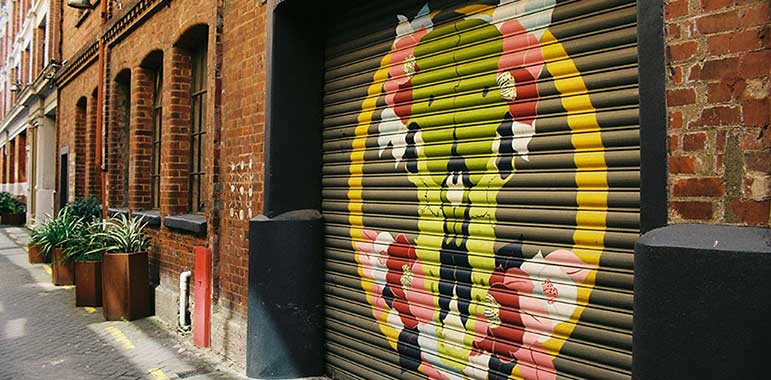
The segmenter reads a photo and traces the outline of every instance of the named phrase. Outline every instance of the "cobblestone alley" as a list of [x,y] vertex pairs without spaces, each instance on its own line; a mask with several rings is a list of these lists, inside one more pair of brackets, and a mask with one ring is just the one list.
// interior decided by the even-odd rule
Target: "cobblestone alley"
[[0,379],[55,379],[59,380],[80,379],[151,379],[155,380],[176,379],[239,379],[228,367],[213,365],[214,359],[163,331],[157,320],[149,318],[133,322],[104,322],[100,309],[74,307],[74,287],[54,287],[50,280],[50,268],[45,265],[29,265],[24,247],[28,238],[26,230],[21,228],[1,228],[0,233]]

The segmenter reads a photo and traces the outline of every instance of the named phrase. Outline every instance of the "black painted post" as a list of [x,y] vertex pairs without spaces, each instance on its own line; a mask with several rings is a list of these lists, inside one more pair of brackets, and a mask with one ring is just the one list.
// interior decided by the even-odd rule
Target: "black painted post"
[[740,379],[745,380],[770,379],[766,361],[771,351],[771,230],[763,228],[705,225],[672,225],[646,233],[636,245],[633,356],[633,378],[637,380]]
[[668,174],[667,161],[667,112],[665,90],[666,70],[665,72],[664,12],[662,0],[647,0],[638,4],[638,50],[640,109],[639,115],[640,131],[640,200],[641,204],[640,215],[640,226],[643,233],[666,225],[668,220],[667,207],[667,178]]
[[268,5],[266,67],[266,86],[264,160],[265,167],[263,215],[250,221],[249,244],[249,284],[247,342],[247,377],[254,379],[297,379],[324,375],[323,260],[321,202],[321,142],[324,64],[324,9],[329,5],[325,2],[314,2],[271,0]]
[[297,379],[324,375],[323,337],[324,333],[323,300],[323,264],[322,245],[323,225],[321,216],[316,210],[301,210],[280,215],[274,219],[261,216],[250,221],[249,244],[249,277],[247,348],[247,376],[251,379]]

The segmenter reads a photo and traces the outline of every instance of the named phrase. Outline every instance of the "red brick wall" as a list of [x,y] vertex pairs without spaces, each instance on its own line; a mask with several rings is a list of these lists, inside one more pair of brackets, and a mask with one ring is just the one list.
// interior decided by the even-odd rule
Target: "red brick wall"
[[97,147],[96,143],[97,135],[96,130],[97,108],[97,96],[96,89],[93,89],[87,103],[87,117],[85,135],[85,166],[86,196],[92,196],[101,199],[100,187],[101,187],[100,169],[97,164]]
[[9,183],[17,183],[16,168],[16,155],[17,157],[16,143],[17,143],[15,139],[12,139],[9,144]]
[[73,201],[76,197],[83,197],[86,193],[86,125],[90,99],[96,82],[97,66],[93,64],[84,69],[82,73],[64,86],[59,88],[57,115],[57,138],[58,144],[57,155],[57,184],[60,177],[58,172],[61,149],[65,147],[69,148],[69,181],[68,188],[69,200]]
[[11,39],[15,41],[16,35],[16,34],[19,28],[18,24],[19,18],[19,13],[20,11],[19,6],[19,2],[15,0],[12,3],[12,5],[13,11],[11,16],[13,20],[11,24]]
[[30,54],[30,49],[26,49],[22,51],[21,66],[21,76],[20,74],[22,84],[26,85],[27,84],[31,83],[31,79],[29,73]]
[[[162,7],[118,42],[108,46],[107,109],[108,140],[116,147],[120,146],[119,126],[126,125],[126,116],[120,105],[126,95],[119,92],[115,79],[121,73],[130,72],[130,114],[128,187],[125,198],[119,197],[120,167],[120,149],[109,149],[110,203],[116,205],[126,202],[132,210],[149,208],[150,138],[152,107],[152,81],[141,65],[149,53],[160,50],[163,54],[163,119],[161,216],[187,212],[189,117],[190,47],[178,41],[194,25],[208,25],[208,75],[207,128],[205,156],[206,179],[202,188],[206,190],[208,231],[207,236],[194,236],[163,228],[149,230],[153,243],[151,259],[154,269],[153,278],[164,288],[174,291],[179,272],[193,268],[193,248],[197,245],[207,246],[213,250],[214,311],[230,321],[244,321],[247,313],[248,219],[260,214],[262,202],[265,78],[265,7],[250,0],[233,0],[216,8],[200,1],[174,2]],[[70,182],[71,198],[92,188],[91,174],[85,152],[90,140],[85,128],[79,129],[75,125],[85,125],[88,113],[78,112],[75,102],[84,95],[88,100],[87,111],[92,110],[92,92],[97,81],[97,65],[93,64],[59,88],[58,134],[60,147],[69,146],[71,159]],[[64,33],[67,37],[62,43],[63,59],[72,59],[77,52],[94,41],[99,29],[97,14],[93,14],[76,28],[77,11],[64,9]],[[123,15],[133,2],[127,2],[114,16]]]
[[3,146],[3,165],[2,169],[3,179],[2,183],[11,183],[9,172],[10,161],[11,155],[11,150],[10,143],[8,143]]
[[669,185],[670,221],[675,223],[688,221],[765,226],[769,225],[769,200],[771,196],[771,133],[768,129],[771,55],[771,25],[768,0],[669,0],[665,6],[667,57],[667,100],[669,111]]
[[27,146],[26,131],[23,131],[15,138],[16,142],[16,147],[17,167],[18,173],[17,178],[17,182],[22,183],[27,181],[26,164],[26,148]]
[[48,15],[48,24],[47,28],[49,48],[49,59],[61,60],[62,54],[61,50],[62,40],[61,36],[62,32],[63,16],[63,0],[51,0]]
[[[163,78],[163,95],[161,189],[161,216],[174,215],[187,212],[188,129],[189,115],[187,103],[189,99],[189,59],[174,54],[180,51],[175,46],[183,33],[195,25],[216,25],[216,9],[197,1],[175,3],[170,7],[162,6],[157,12],[119,42],[108,50],[109,60],[108,72],[114,75],[107,81],[113,81],[122,70],[131,70],[131,112],[128,206],[133,210],[149,210],[151,203],[150,190],[153,75],[143,66],[149,55],[162,51]],[[176,290],[179,272],[193,269],[193,248],[198,245],[211,247],[207,236],[194,236],[162,227],[149,231],[153,240],[151,261],[161,287]],[[123,8],[114,12],[115,17],[123,16],[132,4],[124,4]],[[114,102],[108,105],[108,118],[118,111]],[[110,160],[115,154],[111,150]]]
[[74,174],[72,180],[76,183],[69,193],[72,201],[75,198],[86,196],[87,182],[87,157],[86,148],[87,142],[86,135],[88,115],[88,96],[80,96],[77,103],[74,118],[62,121],[72,125],[73,133],[74,138],[67,135],[71,153],[69,156],[75,170],[70,172]]
[[[10,84],[11,86],[16,82],[20,80],[19,75],[19,71],[16,67],[12,67],[14,68],[11,68],[9,78],[10,76]],[[10,101],[10,105],[9,109],[16,101],[18,92],[11,92]]]
[[219,270],[220,274],[216,295],[224,302],[231,302],[235,310],[246,315],[247,296],[248,232],[248,219],[259,214],[262,206],[264,134],[265,70],[265,20],[266,6],[255,6],[254,2],[246,0],[228,1],[223,11],[222,58],[224,64],[222,68],[222,125],[220,150],[221,160],[219,175],[222,180],[220,195],[221,215],[220,251],[229,253],[220,255]]
[[[171,6],[161,6],[157,12],[118,43],[108,48],[107,111],[108,141],[118,148],[121,138],[118,126],[125,125],[125,110],[120,109],[123,96],[117,91],[116,78],[124,70],[130,71],[130,147],[128,200],[119,197],[121,176],[119,164],[124,159],[120,149],[109,149],[108,163],[115,163],[109,175],[111,204],[116,206],[125,201],[134,210],[147,209],[150,202],[150,190],[149,183],[152,103],[152,82],[140,65],[150,52],[161,50],[164,57],[164,98],[164,171],[183,170],[179,172],[180,177],[173,183],[164,178],[164,199],[161,210],[162,216],[187,212],[187,148],[189,116],[184,106],[185,98],[189,98],[189,59],[178,56],[176,65],[172,65],[172,58],[179,49],[173,47],[184,31],[195,25],[216,25],[216,10],[199,1],[175,3]],[[98,169],[94,166],[96,150],[89,154],[85,153],[95,140],[95,98],[91,96],[98,79],[95,63],[60,87],[59,124],[59,147],[69,146],[74,163],[71,172],[71,199],[87,190],[94,195],[98,194]],[[148,231],[154,241],[151,256],[155,280],[175,293],[178,274],[193,267],[193,248],[198,245],[210,246],[206,236],[199,237],[163,228]],[[68,37],[63,44],[63,58],[70,59],[95,40],[89,36],[96,36],[99,29],[97,15],[92,13],[80,27],[74,27],[77,13],[68,8],[64,15],[64,31]],[[75,101],[85,95],[88,100],[85,114],[78,111]],[[87,124],[88,128],[75,128]]]
[[194,257],[192,253],[195,246],[207,246],[207,241],[205,237],[200,237],[173,231],[164,227],[160,229],[148,229],[148,234],[152,240],[152,247],[149,258],[154,276],[159,276],[156,279],[161,286],[167,289],[174,289],[174,285],[178,283],[179,274],[184,271],[192,270],[194,265]]
[[42,61],[44,61],[45,38],[46,29],[38,27],[34,29],[33,42],[33,75],[32,80],[34,81],[41,72],[46,63]]
[[165,105],[164,126],[162,130],[162,140],[165,146],[161,151],[161,162],[166,164],[161,166],[161,207],[171,214],[182,214],[188,212],[188,184],[190,140],[190,88],[191,72],[190,55],[180,48],[173,48],[169,57],[170,75],[164,77],[170,88],[164,100]]
[[[249,216],[257,216],[261,200],[256,182],[261,181],[262,165],[262,126],[264,34],[262,30],[262,7],[256,7],[252,1],[240,1],[229,3],[222,20],[218,20],[216,8],[202,6],[198,2],[174,3],[171,8],[164,7],[109,50],[110,62],[108,72],[117,73],[125,69],[131,69],[131,145],[129,204],[135,210],[149,207],[150,137],[152,109],[152,79],[141,66],[147,55],[156,50],[163,51],[163,118],[161,216],[185,213],[188,209],[188,187],[190,56],[190,38],[179,38],[194,25],[209,25],[207,36],[208,51],[207,126],[205,157],[206,178],[202,188],[206,190],[208,230],[207,236],[193,236],[164,228],[150,231],[153,241],[151,260],[156,271],[153,276],[162,288],[174,290],[179,272],[193,268],[193,248],[197,245],[207,246],[213,250],[214,311],[227,320],[244,323],[246,315],[248,243],[246,239]],[[243,354],[229,346],[244,346],[245,342],[233,337],[216,348],[239,362],[243,360]],[[228,37],[216,25],[227,25],[226,17],[237,17],[238,21]],[[253,191],[247,196],[235,195],[229,186],[238,183]],[[230,164],[244,161],[245,165],[238,170],[242,177],[234,176]],[[237,56],[230,56],[226,44],[234,49],[243,49]],[[221,62],[229,59],[234,63],[223,67]],[[231,66],[239,70],[225,72]],[[227,117],[223,110],[229,106]]]
[[131,114],[130,110],[132,102],[131,95],[131,76],[130,71],[126,70],[117,76],[110,84],[112,88],[110,92],[111,98],[109,104],[112,110],[109,114],[107,125],[108,172],[106,188],[108,195],[108,201],[109,207],[128,207],[129,178],[128,178],[131,147],[129,143],[129,119]]
[[6,178],[6,162],[7,164],[6,158],[6,154],[5,149],[7,149],[7,145],[3,147],[0,147],[0,184],[4,184],[7,183]]
[[[149,209],[151,204],[150,172],[151,168],[152,118],[152,78],[145,69],[138,67],[133,69],[131,80],[131,95],[133,99],[131,113],[130,145],[129,176],[129,207],[133,210],[140,210]],[[111,114],[116,111],[112,108]]]
[[81,11],[64,5],[62,15],[62,29],[66,38],[61,38],[61,55],[62,59],[72,59],[80,49],[97,41],[100,22],[99,18],[98,9],[92,11],[88,11],[88,16],[81,20]]

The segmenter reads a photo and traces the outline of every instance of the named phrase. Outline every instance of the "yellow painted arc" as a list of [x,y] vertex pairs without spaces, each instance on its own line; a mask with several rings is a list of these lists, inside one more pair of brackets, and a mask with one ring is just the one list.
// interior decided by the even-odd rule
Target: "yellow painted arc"
[[[607,166],[604,155],[600,126],[586,86],[575,63],[569,56],[564,47],[550,31],[546,30],[541,41],[547,69],[554,79],[555,86],[562,96],[562,106],[568,112],[567,120],[572,132],[571,141],[575,150],[574,163],[577,170],[576,178],[577,192],[576,201],[578,208],[576,219],[576,227],[573,237],[575,254],[590,265],[599,266],[600,253],[604,247],[604,238],[607,225],[607,199],[608,195]],[[579,287],[577,302],[578,306],[569,320],[556,326],[555,331],[560,331],[562,336],[570,336],[588,301],[596,275],[595,269],[588,276],[583,287]],[[544,343],[544,347],[555,357],[560,351],[566,340],[552,338]],[[522,374],[516,369],[513,375],[517,376]]]
[[470,16],[477,14],[483,14],[491,17],[493,13],[497,7],[496,6],[481,4],[472,4],[457,8],[456,11],[457,13],[464,14]]
[[[387,78],[391,52],[381,59],[380,67],[376,72],[373,78],[373,82],[368,89],[368,95],[362,104],[362,110],[358,118],[358,124],[354,131],[355,136],[352,144],[353,150],[350,160],[348,186],[348,205],[350,229],[350,236],[352,240],[352,247],[356,253],[355,241],[363,239],[362,230],[364,226],[362,212],[363,204],[362,183],[364,156],[364,151],[369,128],[377,105],[377,100],[381,93],[384,82]],[[398,331],[387,323],[388,313],[382,313],[380,319],[373,310],[373,317],[377,319],[378,325],[382,332],[393,349],[397,349]],[[363,280],[365,277],[360,264],[358,272],[362,288],[369,294],[374,293],[373,284]],[[368,303],[373,304],[374,300],[368,295]]]
[[[555,85],[562,95],[562,104],[568,113],[568,124],[573,132],[572,143],[577,153],[573,159],[577,170],[576,181],[578,188],[576,199],[579,208],[576,218],[577,229],[574,233],[574,252],[586,262],[595,266],[599,265],[599,252],[603,248],[607,214],[607,171],[599,125],[585,85],[576,66],[569,58],[564,48],[547,29],[542,39],[544,54],[547,58],[546,67],[554,77]],[[348,183],[351,188],[348,192],[350,232],[352,240],[362,239],[363,218],[362,213],[363,198],[361,188],[366,140],[383,81],[387,78],[387,68],[390,62],[390,53],[381,60],[380,68],[375,74],[373,83],[368,90],[369,95],[363,103],[355,133]],[[577,301],[580,306],[568,321],[557,326],[555,330],[560,332],[559,336],[569,336],[588,301],[597,271],[593,271],[584,283],[588,287],[580,287]],[[388,313],[381,313],[379,318],[375,315],[380,329],[395,350],[399,332],[387,323]],[[553,338],[544,343],[544,347],[554,356],[558,354],[565,342],[562,338]],[[374,285],[362,279],[366,277],[360,274],[362,288],[372,294]],[[511,377],[517,378],[521,375],[517,367]],[[440,347],[439,352],[449,351]]]

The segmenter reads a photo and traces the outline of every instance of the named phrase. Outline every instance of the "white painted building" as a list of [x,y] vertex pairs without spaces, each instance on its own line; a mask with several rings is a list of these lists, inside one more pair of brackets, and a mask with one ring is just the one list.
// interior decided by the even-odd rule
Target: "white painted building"
[[56,59],[54,32],[60,16],[53,12],[51,0],[5,0],[0,13],[0,117],[0,189],[24,198],[27,204],[27,222],[45,219],[45,216],[53,212],[53,200],[55,195],[56,151],[56,133],[55,122],[57,102],[57,93],[53,80],[56,69],[60,66]]

